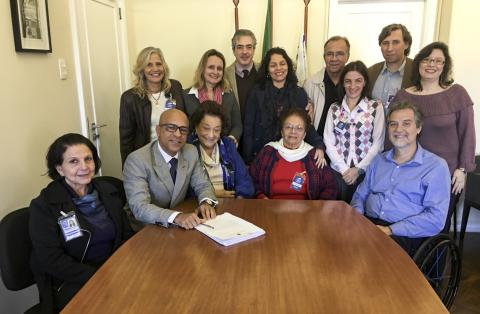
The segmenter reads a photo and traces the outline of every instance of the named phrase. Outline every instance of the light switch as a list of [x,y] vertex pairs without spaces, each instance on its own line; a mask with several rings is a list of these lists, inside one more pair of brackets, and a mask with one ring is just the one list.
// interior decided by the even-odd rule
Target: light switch
[[59,74],[59,78],[62,80],[66,80],[67,78],[68,73],[65,59],[61,59],[63,58],[59,59],[58,58]]

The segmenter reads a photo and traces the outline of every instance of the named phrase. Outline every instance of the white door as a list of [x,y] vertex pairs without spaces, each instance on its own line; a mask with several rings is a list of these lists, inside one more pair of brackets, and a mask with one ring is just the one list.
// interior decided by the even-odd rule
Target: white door
[[351,45],[350,61],[361,60],[367,65],[367,67],[383,60],[378,41],[378,36],[384,26],[394,23],[399,23],[405,25],[412,35],[413,41],[409,57],[413,58],[418,51],[423,47],[434,40],[435,34],[435,25],[437,5],[437,0],[409,0],[402,1],[380,0],[372,1],[350,0],[330,0],[329,5],[329,16],[328,37],[336,35],[346,36],[349,40]]
[[126,48],[125,37],[122,33],[121,18],[118,3],[114,0],[72,0],[75,27],[77,32],[76,36],[78,47],[77,52],[77,79],[79,83],[80,101],[83,105],[82,112],[84,124],[84,131],[95,144],[99,152],[102,162],[101,174],[121,178],[121,164],[118,127],[119,119],[119,102],[122,91],[126,89],[125,78],[125,65]]

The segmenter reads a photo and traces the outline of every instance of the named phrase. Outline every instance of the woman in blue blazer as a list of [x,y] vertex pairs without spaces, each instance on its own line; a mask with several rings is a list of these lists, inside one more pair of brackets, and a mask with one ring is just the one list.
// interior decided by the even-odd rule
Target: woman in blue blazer
[[193,144],[197,147],[200,159],[204,166],[214,187],[215,191],[217,197],[238,198],[249,198],[253,196],[254,192],[254,188],[252,180],[248,173],[244,162],[237,151],[234,141],[228,137],[222,135],[223,125],[225,121],[225,117],[223,113],[223,107],[214,101],[206,101],[199,106],[198,110],[191,116],[192,128],[192,134],[189,138],[189,143]]

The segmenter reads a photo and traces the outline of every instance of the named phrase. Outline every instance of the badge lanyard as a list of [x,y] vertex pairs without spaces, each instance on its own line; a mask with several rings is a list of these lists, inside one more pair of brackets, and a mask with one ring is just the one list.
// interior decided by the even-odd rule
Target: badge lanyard
[[80,228],[76,215],[74,211],[71,211],[67,213],[61,212],[62,216],[61,215],[58,219],[58,223],[63,234],[65,241],[67,242],[76,238],[83,236],[83,234]]

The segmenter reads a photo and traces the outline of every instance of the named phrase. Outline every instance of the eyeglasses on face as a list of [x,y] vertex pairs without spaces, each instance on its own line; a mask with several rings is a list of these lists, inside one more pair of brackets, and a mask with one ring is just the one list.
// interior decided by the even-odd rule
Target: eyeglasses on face
[[300,133],[304,131],[306,129],[303,126],[299,125],[294,125],[296,126],[288,124],[286,125],[284,125],[283,128],[285,131],[290,131],[294,132],[292,131],[300,132]]
[[159,124],[159,127],[163,127],[166,131],[170,133],[174,133],[178,130],[180,131],[181,135],[188,135],[189,131],[190,130],[186,127],[176,125],[176,124],[167,123],[165,124]]
[[337,51],[335,52],[329,51],[325,53],[325,57],[330,58],[336,57],[339,58],[344,57],[346,56],[346,52],[342,51]]
[[434,65],[439,66],[440,66],[445,64],[445,60],[438,58],[425,58],[421,60],[421,62],[422,64],[429,65],[433,63]]

